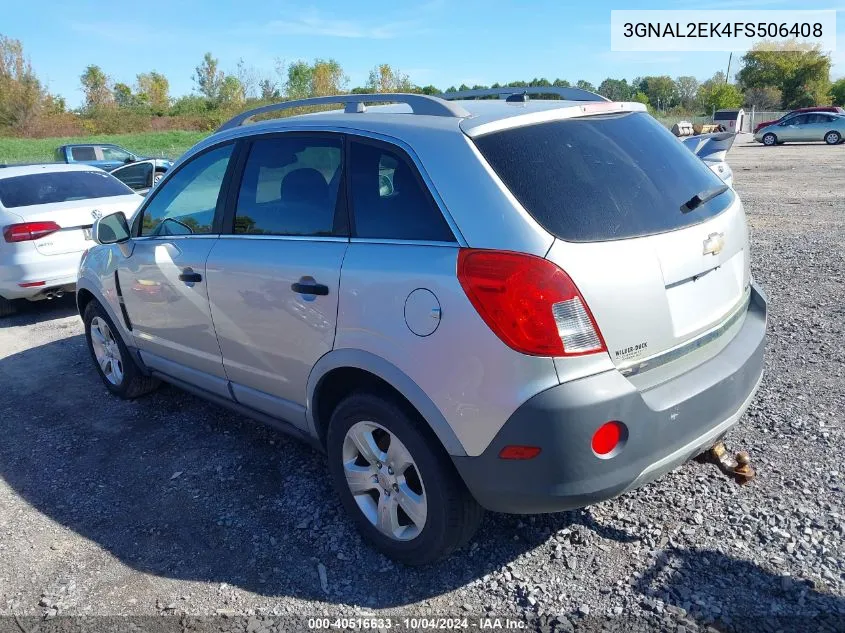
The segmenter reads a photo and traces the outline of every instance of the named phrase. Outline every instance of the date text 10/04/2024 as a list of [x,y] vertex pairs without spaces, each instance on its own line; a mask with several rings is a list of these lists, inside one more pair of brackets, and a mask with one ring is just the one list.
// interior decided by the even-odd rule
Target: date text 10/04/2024
[[453,618],[421,617],[401,618],[379,617],[364,617],[342,618],[319,617],[307,619],[308,628],[314,630],[385,630],[394,628],[400,630],[521,630],[526,628],[526,622],[517,619],[489,617],[473,619],[467,618]]

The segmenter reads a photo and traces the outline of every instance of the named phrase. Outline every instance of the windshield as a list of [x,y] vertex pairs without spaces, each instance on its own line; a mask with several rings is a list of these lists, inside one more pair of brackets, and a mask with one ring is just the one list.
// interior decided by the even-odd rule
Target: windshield
[[579,242],[610,240],[643,236],[677,229],[701,222],[720,213],[731,204],[735,196],[729,189],[687,210],[688,204],[697,196],[702,198],[724,184],[698,158],[652,117],[644,112],[584,117],[542,123],[494,132],[474,139],[476,145],[498,175],[525,209],[550,233],[564,240]]
[[30,174],[0,179],[0,204],[7,209],[36,205],[127,195],[134,193],[130,188],[105,172],[85,171],[58,171]]

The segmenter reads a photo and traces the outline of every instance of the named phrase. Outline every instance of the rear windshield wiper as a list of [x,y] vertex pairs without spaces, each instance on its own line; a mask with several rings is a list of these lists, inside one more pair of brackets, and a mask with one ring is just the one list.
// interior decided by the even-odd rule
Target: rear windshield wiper
[[680,207],[680,211],[683,213],[687,213],[692,211],[701,205],[711,200],[729,189],[728,185],[722,185],[722,186],[706,190],[698,193]]

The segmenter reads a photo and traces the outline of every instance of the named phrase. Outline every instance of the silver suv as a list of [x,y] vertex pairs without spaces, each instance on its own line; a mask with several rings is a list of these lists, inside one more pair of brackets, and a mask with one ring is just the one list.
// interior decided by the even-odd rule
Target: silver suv
[[[471,538],[485,509],[515,513],[551,512],[586,506],[639,486],[711,447],[739,420],[761,382],[767,303],[750,278],[747,224],[739,197],[637,104],[612,102],[578,89],[561,89],[562,100],[528,100],[527,95],[451,101],[420,95],[345,95],[271,105],[238,116],[183,156],[130,219],[119,213],[102,218],[93,229],[98,244],[81,261],[77,300],[93,359],[109,391],[129,399],[153,389],[160,379],[299,436],[323,450],[341,502],[366,538],[387,555],[412,565],[444,557]],[[346,108],[245,124],[279,109],[343,103]]]

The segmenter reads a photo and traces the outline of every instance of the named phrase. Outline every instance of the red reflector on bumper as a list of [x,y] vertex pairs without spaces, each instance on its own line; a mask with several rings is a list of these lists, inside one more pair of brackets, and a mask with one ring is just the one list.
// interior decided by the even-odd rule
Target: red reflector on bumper
[[503,459],[518,460],[525,460],[532,459],[541,453],[541,448],[534,446],[510,445],[502,449],[499,454],[499,458]]
[[34,287],[44,286],[46,283],[45,281],[36,281],[38,282],[18,283],[19,287],[25,288]]
[[609,421],[601,426],[595,433],[592,439],[592,449],[597,455],[602,457],[610,455],[627,437],[627,429],[623,423],[616,421]]

